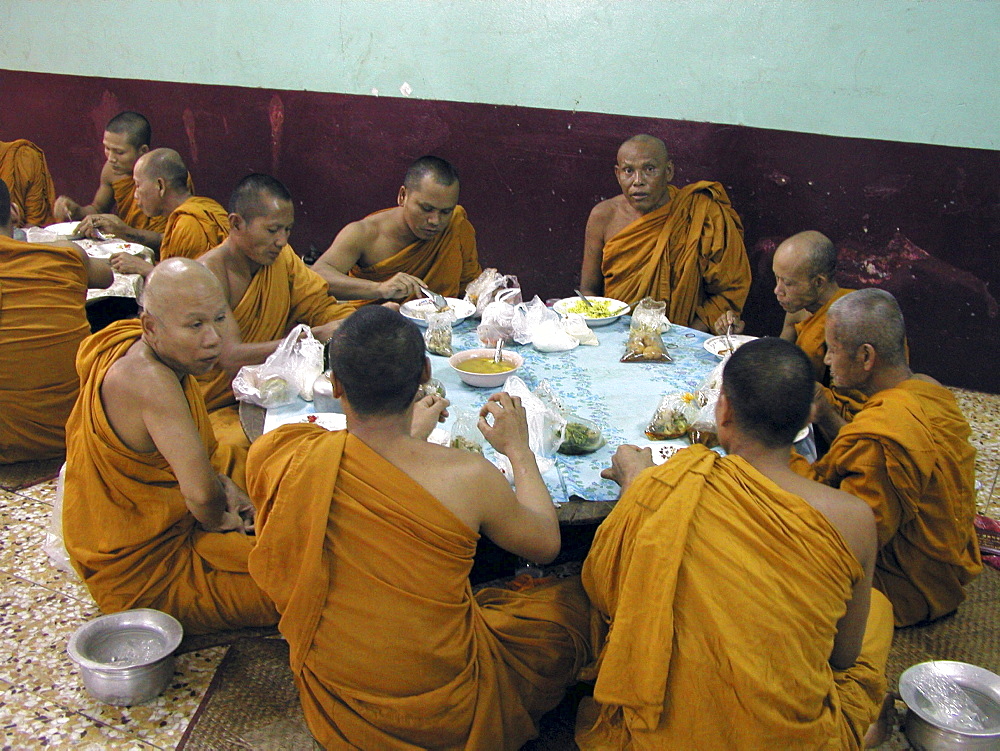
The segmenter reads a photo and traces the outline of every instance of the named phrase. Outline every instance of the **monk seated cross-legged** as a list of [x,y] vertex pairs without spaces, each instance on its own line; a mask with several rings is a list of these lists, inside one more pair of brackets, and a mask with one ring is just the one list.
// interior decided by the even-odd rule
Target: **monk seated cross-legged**
[[44,226],[55,221],[53,211],[55,196],[53,181],[48,169],[43,151],[32,142],[24,139],[19,139],[12,142],[0,142],[0,179],[5,182],[10,193],[10,201],[12,205],[12,218],[14,226]]
[[103,612],[142,607],[156,608],[177,617],[189,633],[275,624],[278,617],[271,602],[249,576],[246,562],[253,546],[254,508],[239,485],[244,481],[215,455],[216,444],[199,386],[192,376],[207,372],[219,358],[229,309],[215,276],[197,262],[180,258],[161,263],[148,279],[142,318],[115,322],[81,344],[78,361],[82,392],[67,424],[67,460],[62,528],[70,559]]
[[535,735],[538,716],[556,706],[587,656],[587,604],[578,577],[541,583],[527,590],[485,589],[473,595],[468,577],[481,533],[508,551],[540,563],[551,561],[560,549],[560,533],[554,507],[528,445],[525,412],[518,399],[495,393],[482,409],[479,426],[488,441],[511,460],[516,489],[481,455],[426,442],[445,401],[430,396],[414,405],[413,398],[431,372],[419,330],[396,312],[380,306],[366,306],[348,318],[335,334],[330,346],[334,395],[341,398],[348,430],[331,432],[312,424],[285,425],[266,434],[252,445],[247,465],[248,491],[259,506],[258,542],[250,561],[251,574],[277,605],[303,710],[312,733],[325,748],[400,749],[517,749]]
[[90,332],[85,310],[87,288],[107,288],[112,282],[112,271],[105,260],[90,259],[80,247],[72,243],[32,244],[12,240],[11,201],[6,184],[0,179],[0,464],[57,457],[65,453],[65,425],[80,389],[75,363],[78,346]]
[[826,358],[834,387],[859,390],[868,398],[848,424],[827,399],[816,396],[816,417],[826,434],[833,436],[828,453],[811,467],[798,459],[794,465],[799,472],[862,498],[873,508],[877,524],[879,547],[874,585],[892,601],[897,627],[936,619],[954,611],[965,598],[964,587],[983,569],[973,521],[976,513],[974,477],[976,451],[970,443],[971,430],[951,393],[930,376],[912,373],[906,358],[904,318],[893,295],[879,289],[863,289],[843,297],[832,304],[826,316]]
[[726,364],[716,416],[724,457],[698,444],[684,449],[656,468],[648,449],[622,445],[604,475],[622,485],[622,498],[598,530],[581,575],[593,607],[592,634],[597,661],[581,677],[596,677],[593,699],[584,699],[578,711],[576,739],[581,749],[854,749],[883,741],[892,712],[883,673],[893,633],[891,604],[871,586],[876,553],[875,524],[871,510],[859,499],[798,476],[788,468],[793,438],[808,418],[814,389],[811,365],[799,348],[776,337],[743,344]]
[[434,156],[423,156],[409,167],[398,195],[398,206],[380,211],[344,227],[312,268],[329,283],[330,293],[357,306],[381,300],[404,300],[420,296],[420,286],[445,296],[458,296],[481,272],[477,252],[475,232],[463,207],[458,205],[459,183],[457,171],[449,162]]
[[580,286],[584,294],[603,295],[632,303],[649,296],[667,303],[666,314],[671,322],[710,332],[717,318],[728,310],[740,312],[749,292],[751,276],[744,243],[742,223],[721,184],[703,180],[679,189],[670,184],[675,169],[662,140],[640,134],[624,142],[618,152],[615,173],[623,194],[603,201],[593,208],[587,223]]
[[222,443],[249,446],[239,419],[231,381],[242,366],[262,363],[275,350],[291,326],[301,323],[311,325],[313,336],[324,342],[329,340],[341,320],[354,311],[329,295],[326,282],[303,263],[288,243],[294,219],[294,208],[291,197],[284,185],[269,175],[253,174],[240,181],[232,194],[229,207],[230,234],[222,243],[198,259],[218,277],[233,315],[226,320],[230,329],[223,345],[218,364],[199,378],[217,439]]

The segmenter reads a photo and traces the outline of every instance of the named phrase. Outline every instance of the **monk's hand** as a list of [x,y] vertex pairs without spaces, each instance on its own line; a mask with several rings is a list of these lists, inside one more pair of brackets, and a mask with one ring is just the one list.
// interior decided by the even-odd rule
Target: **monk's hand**
[[24,227],[24,217],[21,208],[17,203],[11,202],[10,207],[10,216],[11,226],[16,227]]
[[727,310],[717,318],[713,326],[713,330],[716,335],[721,335],[726,334],[730,324],[732,327],[731,333],[738,334],[743,332],[745,328],[745,322],[739,318],[739,314],[731,310]]
[[509,395],[505,391],[490,396],[486,403],[481,409],[478,424],[479,429],[495,450],[514,460],[515,456],[530,453],[526,412],[519,397]]
[[426,441],[437,424],[444,421],[448,415],[447,408],[450,404],[450,401],[436,394],[431,394],[415,400],[411,424],[411,437]]
[[115,238],[125,240],[132,229],[117,216],[113,214],[92,214],[83,218],[77,227],[76,232],[92,239],[99,240],[105,240]]
[[72,221],[80,218],[80,205],[67,196],[61,195],[56,200],[53,207],[53,212],[57,220],[65,222]]
[[148,275],[153,269],[153,265],[138,256],[125,252],[119,252],[111,255],[109,262],[115,272],[123,274],[138,274],[144,277]]
[[256,510],[245,491],[240,488],[227,476],[221,473],[217,476],[224,490],[227,510],[224,519],[224,528],[216,531],[237,531],[245,533],[253,533],[255,529],[255,522]]
[[378,284],[378,297],[385,300],[402,299],[413,297],[420,297],[422,288],[427,286],[422,279],[405,273],[399,272],[387,280]]
[[318,326],[312,327],[311,332],[314,338],[321,342],[326,343],[330,340],[335,332],[342,324],[344,320],[334,320]]
[[648,468],[654,466],[651,449],[628,444],[619,446],[612,458],[612,466],[601,471],[601,477],[615,481],[623,490],[627,488],[639,473]]

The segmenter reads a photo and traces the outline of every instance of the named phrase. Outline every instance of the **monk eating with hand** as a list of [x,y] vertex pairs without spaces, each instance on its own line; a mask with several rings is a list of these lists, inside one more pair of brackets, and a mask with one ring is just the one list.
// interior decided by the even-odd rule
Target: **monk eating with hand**
[[249,492],[259,505],[258,542],[249,562],[253,577],[277,604],[302,707],[313,735],[325,748],[404,749],[517,749],[536,734],[538,716],[557,705],[586,657],[587,604],[578,577],[543,583],[522,592],[487,588],[473,595],[468,577],[481,533],[505,549],[541,564],[553,560],[560,548],[559,526],[552,502],[529,447],[525,412],[518,399],[503,393],[492,395],[480,412],[479,428],[490,443],[511,460],[516,491],[483,456],[425,441],[446,401],[414,404],[414,395],[431,374],[420,331],[395,311],[368,305],[344,321],[330,344],[333,388],[347,415],[347,431],[330,432],[313,424],[287,425],[265,435],[251,446],[247,470]]
[[79,392],[79,379],[74,366],[79,343],[91,332],[85,310],[87,288],[107,288],[112,282],[112,272],[106,261],[89,258],[81,247],[71,243],[31,244],[12,239],[11,200],[5,181],[0,180],[0,464],[59,457],[65,452],[65,424]]
[[24,139],[20,139],[10,142],[0,141],[0,179],[6,183],[10,196],[12,222],[15,227],[30,226],[44,226],[55,221],[54,212],[55,193],[53,181],[42,150],[32,142]]
[[728,310],[740,312],[749,292],[751,275],[744,245],[742,224],[721,184],[702,180],[679,189],[670,184],[675,169],[662,140],[648,135],[636,135],[621,144],[614,170],[623,194],[596,204],[587,222],[581,277],[581,291],[591,295],[602,295],[632,303],[648,296],[667,302],[666,314],[671,322],[710,332],[717,318]]
[[[229,233],[230,227],[226,211],[212,198],[192,195],[187,183],[188,171],[179,154],[171,149],[161,148],[149,152],[138,159],[133,170],[136,203],[147,216],[166,216],[166,222],[159,250],[159,259],[164,260],[173,257],[197,258],[223,241]],[[154,266],[136,255],[123,252],[112,255],[111,264],[118,273],[133,273],[147,276]]]
[[393,300],[401,301],[421,295],[420,288],[425,287],[444,296],[458,297],[481,272],[477,252],[475,230],[459,204],[459,175],[450,163],[436,156],[424,156],[414,162],[407,171],[398,195],[398,206],[377,212],[344,227],[312,268],[328,282],[331,295],[359,306],[370,302]]
[[971,430],[951,393],[930,376],[912,373],[907,362],[903,316],[893,295],[880,289],[864,289],[848,294],[830,305],[826,323],[826,361],[835,387],[859,390],[868,397],[851,422],[845,423],[828,399],[816,397],[817,421],[833,439],[828,453],[811,467],[798,460],[794,466],[802,473],[863,499],[874,511],[878,533],[878,553],[874,583],[892,601],[897,627],[934,620],[954,611],[965,598],[964,588],[983,568],[973,522],[976,512],[974,479],[975,450],[969,442]]
[[262,363],[277,347],[291,326],[301,323],[311,326],[313,335],[324,343],[330,339],[342,319],[353,312],[353,308],[339,303],[329,295],[326,282],[304,264],[288,243],[294,221],[294,208],[291,196],[282,183],[267,174],[251,174],[239,182],[230,199],[228,220],[232,228],[226,240],[198,259],[218,278],[233,315],[226,320],[227,331],[217,365],[199,377],[217,439],[226,444],[249,445],[240,422],[232,385],[233,378],[242,366]]
[[888,733],[893,701],[886,696],[885,666],[893,634],[891,605],[871,584],[876,555],[875,522],[871,511],[860,499],[798,476],[788,468],[792,441],[809,416],[814,388],[811,365],[799,348],[776,337],[743,344],[726,363],[716,414],[719,440],[728,454],[724,457],[698,444],[679,451],[663,465],[654,467],[649,449],[622,445],[604,475],[622,485],[620,501],[598,530],[581,575],[594,612],[592,637],[597,660],[581,677],[596,677],[593,699],[584,699],[578,710],[576,740],[581,749],[745,749],[856,748],[880,743]]
[[247,559],[252,548],[255,511],[241,485],[244,478],[231,474],[232,457],[220,457],[196,376],[211,370],[220,354],[230,312],[215,276],[195,261],[176,257],[160,264],[149,276],[145,294],[145,309],[140,318],[115,322],[81,344],[78,360],[82,392],[67,424],[67,463],[62,527],[70,560],[104,613],[147,606],[175,615],[189,634],[273,624],[278,620],[272,603],[247,574]]

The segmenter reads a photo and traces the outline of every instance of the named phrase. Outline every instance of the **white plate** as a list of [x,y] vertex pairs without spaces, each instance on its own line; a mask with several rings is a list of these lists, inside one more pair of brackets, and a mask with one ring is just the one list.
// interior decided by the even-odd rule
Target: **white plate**
[[[710,338],[704,342],[704,347],[707,351],[721,359],[730,354],[728,345],[725,336],[716,336]],[[735,349],[742,345],[757,338],[753,336],[733,334],[729,337]]]
[[73,221],[69,222],[64,222],[52,224],[45,227],[46,230],[60,235],[67,236],[71,235],[79,224],[79,221]]
[[119,240],[99,241],[86,239],[75,241],[82,246],[90,257],[95,258],[110,258],[114,253],[125,252],[135,255],[142,254],[145,249],[144,245]]
[[[561,315],[565,315],[571,312],[580,313],[589,327],[598,327],[607,325],[617,320],[629,311],[629,304],[625,302],[611,298],[596,296],[587,296],[593,302],[607,302],[611,304],[611,309],[620,311],[612,315],[596,318],[589,317],[582,309],[586,307],[579,297],[574,296],[558,300],[552,306],[555,311]],[[575,308],[579,303],[580,309],[569,310]]]
[[[404,303],[400,309],[400,314],[422,327],[426,327],[426,314],[434,313],[436,309],[432,300],[425,298],[421,298]],[[448,304],[455,316],[455,324],[472,315],[477,308],[470,302],[457,298],[445,297]]]

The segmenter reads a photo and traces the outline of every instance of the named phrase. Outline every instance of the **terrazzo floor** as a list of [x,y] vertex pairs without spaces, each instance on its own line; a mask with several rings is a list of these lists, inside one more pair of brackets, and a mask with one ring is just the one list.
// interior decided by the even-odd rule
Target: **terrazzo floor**
[[[43,548],[55,493],[55,480],[15,492],[0,491],[0,705],[0,749],[174,749],[190,721],[227,649],[216,647],[178,656],[175,680],[163,695],[147,704],[129,708],[110,707],[91,699],[83,688],[77,668],[65,651],[70,633],[99,612],[85,587],[72,575],[59,571],[49,561]],[[962,409],[973,427],[973,441],[977,449],[977,486],[980,511],[1000,520],[1000,396],[953,389]]]

